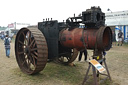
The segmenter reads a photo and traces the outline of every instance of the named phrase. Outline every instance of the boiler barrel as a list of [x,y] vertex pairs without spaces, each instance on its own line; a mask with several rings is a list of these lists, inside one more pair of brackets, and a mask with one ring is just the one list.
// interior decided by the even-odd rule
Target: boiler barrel
[[100,27],[99,29],[93,28],[89,28],[85,29],[81,28],[75,28],[72,30],[68,30],[68,28],[64,30],[63,29],[60,33],[60,37],[59,35],[60,42],[63,46],[71,48],[77,48],[75,49],[80,50],[85,49],[85,45],[87,49],[93,49],[91,50],[95,49],[104,50],[109,50],[111,48],[112,40],[112,32],[110,28],[111,27]]

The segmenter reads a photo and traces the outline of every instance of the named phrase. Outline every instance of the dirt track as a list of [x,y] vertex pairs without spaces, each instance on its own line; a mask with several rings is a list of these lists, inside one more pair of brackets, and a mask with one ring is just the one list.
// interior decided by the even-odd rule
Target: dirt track
[[[4,44],[3,46],[3,41],[0,40],[0,85],[36,85],[34,84],[39,85],[73,85],[66,82],[59,80],[53,79],[55,80],[51,81],[47,79],[44,78],[44,81],[32,82],[33,81],[30,76],[30,79],[24,77],[29,76],[27,75],[22,75],[22,73],[19,68],[16,62],[15,56],[14,53],[14,43],[11,43],[11,53],[10,57],[12,58],[7,58],[5,55]],[[127,73],[128,69],[128,47],[123,46],[119,47],[120,46],[115,46],[109,51],[108,51],[106,56],[107,60],[108,67],[110,71],[110,74],[114,83],[117,83],[113,85],[128,85],[128,71]],[[41,75],[37,75],[39,76],[33,76],[35,77],[34,79],[42,78],[41,77]],[[77,60],[73,63],[79,63],[81,62],[77,62]],[[91,54],[88,55],[91,56]],[[82,61],[83,65],[85,62],[83,63]]]
[[114,82],[117,82],[121,85],[128,85],[128,71],[127,73],[128,69],[128,47],[122,46],[115,46],[108,52],[107,57],[108,57],[107,60],[108,68],[109,66],[111,76]]

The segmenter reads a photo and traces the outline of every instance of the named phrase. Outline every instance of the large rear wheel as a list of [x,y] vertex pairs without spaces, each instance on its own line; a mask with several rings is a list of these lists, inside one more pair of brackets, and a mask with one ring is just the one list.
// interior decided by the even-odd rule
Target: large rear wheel
[[24,73],[29,74],[34,74],[39,72],[43,70],[47,62],[48,54],[48,50],[46,40],[44,36],[40,30],[39,31],[37,27],[30,27],[28,28],[23,28],[20,30],[19,31],[17,34],[15,44],[15,53],[17,62],[20,68]]

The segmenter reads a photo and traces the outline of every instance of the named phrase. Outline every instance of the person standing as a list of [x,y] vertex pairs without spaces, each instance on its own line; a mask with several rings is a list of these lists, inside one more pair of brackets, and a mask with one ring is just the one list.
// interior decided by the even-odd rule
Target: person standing
[[112,39],[113,37],[112,42],[112,46],[116,45],[116,37],[115,30],[113,30],[112,33]]
[[121,45],[122,46],[123,34],[121,31],[122,30],[119,30],[118,37],[118,46]]
[[88,60],[87,59],[87,50],[85,49],[86,50],[81,50],[79,56],[78,61],[81,61],[82,55],[84,52],[84,61]]
[[4,34],[2,34],[1,38],[3,41],[4,37]]
[[7,34],[4,39],[4,42],[6,55],[9,59],[10,56],[10,44],[11,40],[8,36]]

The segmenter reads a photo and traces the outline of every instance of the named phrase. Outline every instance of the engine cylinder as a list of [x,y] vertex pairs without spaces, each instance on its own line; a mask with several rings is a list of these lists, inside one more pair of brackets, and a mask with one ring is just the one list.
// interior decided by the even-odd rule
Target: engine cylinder
[[109,50],[111,48],[112,40],[112,32],[110,28],[111,27],[100,27],[99,29],[93,28],[89,28],[85,29],[81,28],[75,28],[71,30],[68,30],[68,28],[64,30],[63,29],[60,33],[60,37],[59,35],[60,42],[63,46],[73,48],[77,48],[75,49],[80,50],[85,49],[85,45],[87,49],[93,49],[91,50],[95,49],[104,50]]

